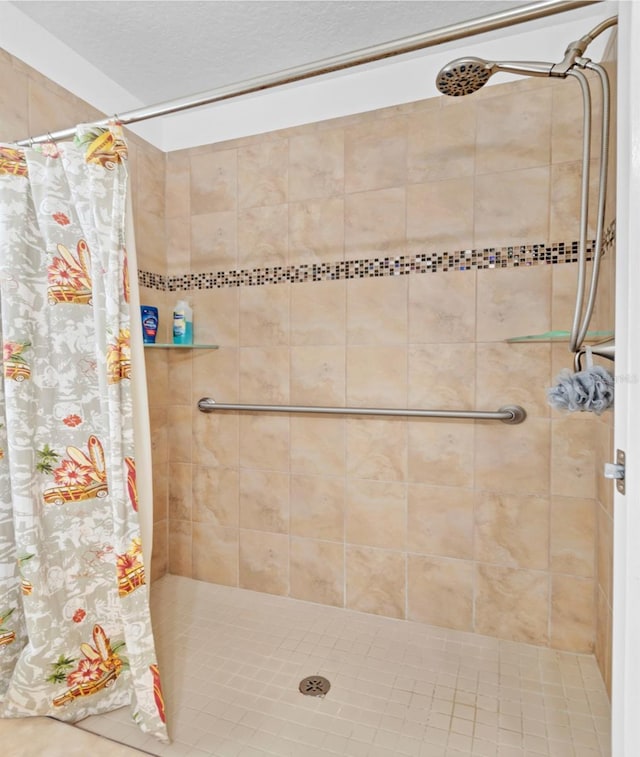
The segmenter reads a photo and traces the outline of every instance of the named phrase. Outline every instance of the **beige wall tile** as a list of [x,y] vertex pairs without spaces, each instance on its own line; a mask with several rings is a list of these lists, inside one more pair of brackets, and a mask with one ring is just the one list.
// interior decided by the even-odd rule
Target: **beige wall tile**
[[408,182],[413,183],[456,179],[474,174],[476,129],[476,103],[468,102],[457,108],[435,108],[410,115],[408,121]]
[[192,577],[192,525],[190,521],[169,520],[168,525],[168,572],[172,574],[188,577]]
[[289,591],[289,536],[282,534],[270,533],[240,529],[240,560],[239,581],[242,588],[274,594],[287,595]]
[[151,583],[165,575],[168,570],[168,533],[167,520],[162,520],[155,523],[153,529],[153,546],[151,566]]
[[178,157],[169,152],[166,156],[165,199],[166,219],[186,218],[191,214],[190,196],[191,192],[190,183],[190,170],[189,162],[182,157]]
[[0,138],[3,143],[22,139],[28,137],[28,79],[25,74],[16,70],[9,61],[1,60],[0,65],[0,78],[3,83],[2,90],[0,94]]
[[290,344],[295,345],[324,345],[345,344],[346,301],[346,281],[323,281],[313,283],[295,284],[290,287]]
[[169,432],[169,459],[174,462],[180,462],[187,463],[191,462],[192,456],[192,440],[191,407],[188,405],[174,405],[168,407],[168,411],[167,420]]
[[344,188],[344,133],[342,129],[333,129],[319,133],[294,136],[289,141],[289,197],[292,202],[314,198],[330,197],[343,194]]
[[239,499],[240,507],[240,528],[279,533],[288,533],[289,527],[289,474],[280,472],[253,470],[240,470],[240,477]]
[[596,599],[596,614],[597,620],[595,644],[594,650],[596,659],[608,692],[611,698],[611,675],[612,645],[612,612],[609,604],[602,589],[598,588]]
[[[571,241],[579,239],[580,225],[579,221],[580,217],[582,162],[562,163],[551,167],[550,238],[553,241]],[[597,161],[590,161],[589,205],[587,239],[593,239],[595,235],[595,222],[596,216],[599,167]]]
[[289,416],[272,416],[256,414],[242,413],[240,420],[240,464],[242,468],[288,471],[290,442],[289,435]]
[[[202,397],[210,397],[221,403],[237,401],[239,396],[239,351],[232,348],[223,347],[216,350],[194,350],[191,355],[192,369],[192,391],[190,402],[194,407]],[[213,414],[204,416],[213,418]],[[203,414],[198,412],[198,416]]]
[[252,287],[241,287],[239,301],[240,335],[240,346],[245,347],[249,346],[262,347],[288,344],[289,338],[289,287],[284,285],[267,285]]
[[345,348],[341,346],[328,345],[326,346],[298,346],[290,348],[291,372],[291,392],[290,397],[292,404],[313,405],[344,406],[346,377],[345,372]]
[[596,498],[609,515],[613,517],[613,500],[615,489],[615,481],[605,478],[602,474],[604,464],[615,460],[615,451],[613,421],[613,415],[610,411],[599,418],[601,422],[595,423],[596,449]]
[[235,211],[221,211],[191,216],[191,239],[190,243],[192,272],[209,272],[219,270],[231,270],[236,268],[238,264],[238,223]]
[[288,201],[288,139],[272,141],[266,140],[249,146],[240,148],[238,152],[238,202],[240,208],[248,208],[257,206],[278,205]]
[[234,468],[238,466],[239,456],[239,415],[229,413],[215,413],[207,414],[196,411],[193,418],[193,463],[210,467]]
[[192,295],[194,315],[194,325],[196,340],[201,343],[219,345],[223,347],[237,347],[239,339],[239,306],[240,288],[218,288],[207,290],[193,291]]
[[313,475],[292,475],[290,483],[290,530],[292,535],[309,538],[344,542],[345,502],[345,482],[342,477]]
[[346,444],[345,439],[345,429],[346,419],[329,416],[316,415],[302,416],[291,416],[291,427],[290,464],[292,473],[316,475],[331,475],[342,476],[345,472]]
[[456,410],[474,409],[475,405],[475,379],[476,361],[475,351],[472,345],[456,343],[451,344],[441,343],[436,345],[413,345],[409,349],[408,405],[414,408],[432,408]]
[[613,574],[613,523],[612,519],[604,510],[600,505],[596,509],[597,544],[596,542],[596,574],[598,585],[603,591],[606,599],[609,605],[613,605],[613,590],[612,586]]
[[474,217],[474,177],[464,177],[407,186],[407,240],[410,253],[463,250],[473,247]]
[[518,494],[524,492],[539,496],[547,496],[549,491],[550,473],[550,420],[529,417],[522,425],[509,426],[501,423],[477,423],[475,431],[475,482],[477,488],[499,492]]
[[332,262],[344,260],[344,199],[340,197],[327,198],[289,204],[289,262],[294,265]]
[[355,544],[401,550],[406,549],[406,527],[407,495],[405,483],[348,479],[346,490],[346,541]]
[[192,494],[191,487],[193,475],[192,465],[187,463],[169,463],[169,516],[171,520],[188,521],[192,520]]
[[136,194],[139,207],[144,207],[147,211],[165,219],[165,187],[166,157],[165,153],[150,146],[145,145],[145,149],[137,151],[136,180]]
[[435,485],[473,487],[474,478],[473,461],[474,449],[473,425],[466,421],[452,421],[416,418],[411,420],[408,426],[409,460],[409,482],[426,483]]
[[239,523],[239,474],[237,470],[224,468],[213,468],[202,466],[193,466],[192,501],[194,522],[209,523],[218,526],[237,527]]
[[476,171],[477,175],[502,171],[506,166],[510,169],[518,169],[549,165],[551,158],[551,117],[552,89],[548,87],[534,92],[509,93],[477,104]]
[[481,491],[476,493],[475,509],[474,557],[477,561],[515,567],[548,570],[549,564],[549,502],[547,498]]
[[590,654],[594,651],[595,613],[595,595],[593,579],[561,575],[552,575],[551,603],[550,644],[555,648]]
[[380,346],[349,346],[347,350],[347,404],[362,407],[406,407],[407,389],[407,376],[406,372],[407,352],[406,347]]
[[463,272],[454,271],[434,274],[415,275],[409,277],[409,342],[414,343],[471,342],[475,341],[476,317],[476,273],[471,271]]
[[551,558],[551,569],[555,572],[585,577],[595,576],[596,504],[594,500],[569,497],[551,497],[551,525],[550,536]]
[[506,404],[515,404],[523,406],[529,416],[548,417],[549,411],[546,394],[549,383],[551,352],[549,344],[515,344],[490,343],[477,345],[477,381],[476,400],[479,408],[496,409]]
[[192,156],[189,162],[190,174],[190,206],[192,215],[235,210],[237,206],[238,158],[236,150],[225,150],[203,155]]
[[401,553],[365,547],[347,546],[346,551],[346,606],[352,609],[392,617],[405,618],[405,556]]
[[551,460],[551,491],[553,495],[593,498],[595,494],[595,435],[594,418],[582,418],[567,415],[561,418],[552,419]]
[[345,129],[345,192],[349,193],[402,186],[406,183],[407,145],[407,117],[397,117],[355,125]]
[[288,205],[282,204],[263,207],[250,208],[239,213],[237,218],[238,228],[238,265],[245,269],[287,265],[289,240],[288,225]]
[[287,347],[244,347],[239,350],[239,364],[240,398],[242,402],[253,404],[287,404],[289,400],[289,351]]
[[291,596],[308,601],[341,607],[344,603],[344,550],[341,544],[307,539],[300,539],[292,538],[290,546],[290,566]]
[[408,619],[465,631],[472,631],[473,603],[473,564],[467,561],[408,555]]
[[168,359],[169,385],[171,388],[171,403],[175,405],[188,405],[191,403],[192,391],[192,356],[186,351],[172,351],[167,354]]
[[577,286],[577,263],[552,265],[552,311],[551,328],[557,330],[570,331],[573,320]]
[[155,461],[152,465],[153,508],[153,517],[154,523],[161,521],[166,521],[168,518],[168,510],[169,470],[166,462],[156,464]]
[[[461,487],[409,484],[408,490],[407,551],[438,556],[473,559],[474,497],[473,490]],[[410,598],[409,606],[411,611],[412,603]]]
[[22,139],[30,135],[38,135],[68,128],[70,124],[74,124],[91,121],[96,111],[85,103],[57,85],[52,86],[52,82],[44,77],[30,78],[29,85],[28,133],[11,135],[18,139]]
[[394,345],[406,343],[407,337],[408,316],[407,299],[408,283],[405,277],[372,278],[356,279],[349,281],[347,288],[347,343],[352,344]]
[[345,197],[345,259],[350,260],[370,257],[400,255],[404,254],[406,243],[406,216],[405,188],[392,188],[353,194]]
[[189,215],[165,219],[166,241],[166,263],[159,272],[166,270],[168,276],[181,275],[191,268],[191,219]]
[[549,238],[549,206],[550,170],[548,166],[537,167],[477,176],[475,180],[474,207],[474,248],[538,242],[547,242]]
[[[554,164],[571,161],[579,161],[582,157],[583,125],[582,115],[583,99],[579,82],[573,77],[568,77],[558,86],[552,87],[552,160]],[[601,93],[600,86],[590,87],[592,112],[591,127],[591,154],[597,154],[599,149],[601,136]]]
[[141,208],[135,211],[135,233],[136,247],[139,269],[164,273],[166,266],[166,258],[164,224],[164,219],[161,215],[153,214]]
[[549,577],[546,572],[516,569],[489,565],[476,564],[475,632],[533,644],[548,644],[548,632]]
[[479,271],[477,275],[477,342],[490,342],[501,341],[511,337],[542,333],[549,330],[551,320],[551,266],[532,267]]
[[347,464],[347,474],[350,478],[395,481],[405,481],[407,474],[407,426],[406,421],[398,417],[380,419],[372,417],[354,417],[346,420]]
[[239,545],[238,529],[219,526],[211,523],[193,523],[193,577],[198,580],[232,586],[238,586]]

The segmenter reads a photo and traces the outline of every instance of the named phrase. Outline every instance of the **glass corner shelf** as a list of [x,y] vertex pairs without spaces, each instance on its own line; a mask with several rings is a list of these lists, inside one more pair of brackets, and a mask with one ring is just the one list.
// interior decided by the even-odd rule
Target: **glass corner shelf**
[[[550,331],[539,334],[512,337],[505,340],[508,343],[524,343],[535,342],[539,343],[562,342],[569,342],[571,332],[567,331],[555,330],[557,331]],[[585,341],[592,342],[597,342],[614,337],[614,331],[588,331],[585,337]]]
[[218,345],[212,344],[202,344],[198,343],[186,344],[162,343],[143,343],[144,348],[153,348],[160,349],[158,348],[181,349],[218,349]]

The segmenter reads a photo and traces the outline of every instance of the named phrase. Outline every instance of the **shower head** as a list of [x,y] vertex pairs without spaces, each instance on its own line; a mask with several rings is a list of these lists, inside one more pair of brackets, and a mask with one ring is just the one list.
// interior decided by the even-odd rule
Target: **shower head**
[[436,85],[439,91],[450,96],[462,96],[470,94],[481,88],[495,72],[505,72],[533,76],[551,76],[556,74],[552,72],[555,64],[543,62],[492,62],[474,57],[467,57],[457,59],[444,66],[438,74],[436,80]]

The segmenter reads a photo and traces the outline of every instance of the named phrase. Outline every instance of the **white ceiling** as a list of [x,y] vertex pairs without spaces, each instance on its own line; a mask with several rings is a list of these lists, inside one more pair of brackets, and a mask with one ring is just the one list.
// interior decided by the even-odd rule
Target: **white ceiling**
[[356,0],[178,0],[85,0],[81,2],[64,0],[15,0],[10,3],[141,102],[151,104],[198,93],[374,45],[429,31],[530,3],[517,0]]

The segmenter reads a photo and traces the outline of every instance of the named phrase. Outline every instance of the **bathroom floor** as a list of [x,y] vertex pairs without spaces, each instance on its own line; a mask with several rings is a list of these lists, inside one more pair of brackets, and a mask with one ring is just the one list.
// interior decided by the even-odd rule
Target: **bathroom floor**
[[[315,757],[342,755],[353,757],[592,757],[609,755],[610,705],[594,658],[376,616],[167,575],[152,586],[152,612],[172,745],[166,746],[141,733],[132,722],[128,708],[84,720],[79,726],[154,755],[237,757],[301,757],[311,751]],[[325,698],[301,694],[297,687],[303,677],[325,676],[332,685]]]

